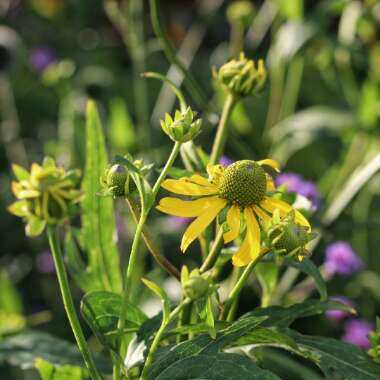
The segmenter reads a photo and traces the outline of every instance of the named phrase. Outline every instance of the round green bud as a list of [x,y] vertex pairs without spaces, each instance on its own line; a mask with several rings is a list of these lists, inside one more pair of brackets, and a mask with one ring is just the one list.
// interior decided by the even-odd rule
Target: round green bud
[[254,161],[248,160],[242,160],[234,163],[227,167],[223,174],[219,188],[220,195],[229,201],[243,208],[259,203],[264,197],[267,189],[266,174],[263,168]]
[[126,187],[128,179],[128,171],[124,165],[119,164],[115,164],[110,167],[107,172],[106,179],[106,184],[112,196],[117,197],[126,195]]
[[183,289],[184,295],[192,300],[196,300],[201,298],[205,296],[207,293],[209,289],[209,283],[207,280],[200,276],[193,276],[188,279],[183,285]]

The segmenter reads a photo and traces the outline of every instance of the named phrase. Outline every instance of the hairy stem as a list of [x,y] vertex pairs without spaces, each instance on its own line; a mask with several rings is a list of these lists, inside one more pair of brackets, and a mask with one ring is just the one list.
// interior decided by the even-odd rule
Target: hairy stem
[[210,161],[210,164],[214,165],[218,163],[223,153],[228,133],[228,123],[234,107],[237,101],[236,97],[229,93],[225,102],[220,120],[215,138],[212,149]]
[[93,380],[101,380],[101,376],[97,369],[91,352],[89,348],[81,327],[75,308],[69,285],[68,279],[58,239],[57,228],[52,226],[49,226],[47,231],[49,243],[55,265],[58,280],[63,301],[65,310],[79,349],[83,357],[83,358]]

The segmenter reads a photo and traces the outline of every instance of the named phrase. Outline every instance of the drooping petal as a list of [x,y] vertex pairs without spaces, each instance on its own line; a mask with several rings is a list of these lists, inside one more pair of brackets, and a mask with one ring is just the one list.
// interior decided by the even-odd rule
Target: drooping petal
[[276,160],[270,159],[264,159],[256,162],[260,165],[266,165],[271,167],[278,172],[280,171],[280,165]]
[[196,217],[200,215],[208,206],[209,208],[211,203],[218,197],[206,197],[191,201],[187,201],[176,198],[167,197],[161,199],[158,206],[156,208],[160,211],[168,214],[177,216],[182,217]]
[[236,239],[239,234],[240,228],[240,210],[238,206],[234,205],[232,206],[231,206],[227,213],[227,222],[229,229],[229,231],[223,234],[224,242],[228,243]]
[[196,218],[188,227],[185,232],[182,239],[181,245],[181,249],[184,253],[188,247],[195,239],[199,237],[209,224],[215,219],[217,215],[226,205],[227,201],[221,198],[215,197],[213,201],[209,203],[209,206],[205,209],[203,213]]
[[266,210],[271,213],[276,209],[278,209],[280,213],[281,217],[286,216],[290,212],[293,210],[295,214],[295,222],[300,225],[308,228],[308,230],[312,230],[310,224],[306,218],[297,210],[291,207],[290,205],[283,201],[278,199],[270,198],[266,198],[260,202],[260,206]]
[[217,193],[217,188],[210,183],[206,186],[193,182],[188,178],[182,178],[178,180],[170,179],[164,180],[161,186],[165,189],[174,193],[182,195],[198,196],[205,195],[212,195]]
[[232,262],[234,266],[246,266],[252,261],[256,259],[260,253],[260,228],[252,209],[250,208],[245,208],[244,213],[245,218],[247,227],[246,231],[246,235],[244,241],[239,249],[232,258]]
[[270,222],[271,218],[271,216],[269,215],[258,206],[254,205],[253,208],[253,209],[255,213],[259,218],[265,222]]
[[189,176],[189,181],[200,185],[202,186],[206,186],[206,187],[211,185],[211,184],[208,180],[208,179],[198,174],[195,174],[190,177]]

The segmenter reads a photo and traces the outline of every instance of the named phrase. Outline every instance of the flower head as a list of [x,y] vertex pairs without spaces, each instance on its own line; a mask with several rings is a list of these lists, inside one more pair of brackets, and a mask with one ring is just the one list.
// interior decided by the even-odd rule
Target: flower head
[[17,165],[13,165],[13,170],[18,181],[12,182],[12,191],[18,200],[8,207],[9,212],[15,215],[23,218],[27,221],[26,232],[27,236],[37,236],[43,231],[47,223],[54,224],[61,222],[70,216],[73,206],[81,200],[82,194],[76,187],[79,181],[80,176],[78,171],[65,171],[63,168],[57,167],[54,160],[50,158],[46,158],[41,166],[35,163],[32,164],[30,172]]
[[233,59],[221,66],[218,71],[214,70],[214,78],[219,82],[231,93],[236,96],[242,97],[252,95],[259,92],[265,84],[267,75],[263,60],[259,60],[256,65],[254,61],[246,58],[243,52],[241,53],[239,59]]
[[31,65],[36,71],[41,72],[45,70],[49,65],[57,61],[57,56],[50,48],[42,46],[40,47],[33,48],[30,55],[30,61]]
[[102,186],[102,190],[101,195],[110,195],[116,197],[125,196],[129,191],[129,176],[128,169],[124,165],[118,164],[113,165],[109,166],[101,177],[100,180]]
[[189,106],[186,111],[182,112],[177,110],[175,113],[174,120],[167,112],[164,120],[161,120],[161,126],[164,132],[174,141],[183,143],[191,140],[195,138],[200,132],[202,121],[201,119],[195,119],[195,114]]
[[344,334],[342,338],[343,341],[357,346],[363,349],[367,349],[370,348],[369,335],[374,329],[373,324],[364,320],[356,319],[351,319],[346,322],[344,330]]
[[343,241],[336,241],[328,246],[325,253],[325,267],[327,272],[332,275],[337,273],[344,275],[349,275],[359,270],[363,267],[363,261],[358,257],[349,244]]
[[[191,196],[193,200],[185,200],[168,197],[161,199],[157,209],[168,214],[184,217],[191,217],[196,218],[187,228],[182,238],[181,249],[183,253],[193,241],[198,238],[211,222],[219,215],[219,224],[224,230],[223,238],[225,243],[231,242],[239,236],[241,228],[245,226],[245,237],[240,247],[233,257],[233,264],[237,266],[244,266],[258,257],[261,251],[260,222],[270,221],[272,213],[277,209],[281,217],[285,217],[293,210],[291,206],[283,201],[272,197],[272,193],[275,189],[271,177],[265,172],[264,167],[269,166],[278,171],[278,163],[270,159],[260,161],[242,160],[234,163],[225,168],[221,165],[208,165],[208,178],[195,174],[190,177],[184,177],[178,180],[170,179],[164,181],[162,187],[177,194]],[[310,224],[300,212],[294,210],[294,222],[310,230]]]
[[320,192],[314,183],[310,181],[306,181],[299,175],[295,173],[280,173],[275,179],[276,186],[285,185],[287,191],[296,193],[308,199],[311,203],[314,210],[318,209],[320,204],[321,198]]
[[[333,320],[340,320],[348,317],[352,315],[351,314],[345,311],[341,310],[336,310],[332,309],[327,311],[326,312],[325,314],[328,319]],[[353,308],[354,304],[349,298],[342,296],[337,296],[335,297],[330,297],[330,301],[335,301],[342,304]]]

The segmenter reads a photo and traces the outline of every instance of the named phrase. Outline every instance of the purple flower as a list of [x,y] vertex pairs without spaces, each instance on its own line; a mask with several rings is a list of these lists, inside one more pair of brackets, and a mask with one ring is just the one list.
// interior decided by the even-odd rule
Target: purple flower
[[344,275],[349,275],[363,268],[363,261],[358,257],[349,244],[343,241],[336,241],[328,246],[325,252],[325,268],[327,273],[331,275],[338,273]]
[[[340,320],[350,316],[351,314],[342,310],[337,310],[331,309],[333,310],[328,310],[325,314],[328,319],[333,320]],[[337,296],[335,297],[331,297],[330,300],[333,301],[346,305],[350,307],[353,307],[354,305],[352,301],[346,297],[342,296]]]
[[51,49],[47,47],[41,46],[42,47],[37,47],[31,50],[30,58],[30,62],[32,66],[36,71],[41,72],[45,70],[47,66],[57,61],[57,58],[55,53]]
[[312,204],[314,210],[318,209],[320,203],[321,197],[320,193],[318,189],[314,183],[310,181],[306,181],[299,175],[295,173],[281,173],[275,178],[275,182],[276,186],[286,185],[286,189],[290,192],[294,192],[303,196],[309,200]]
[[226,167],[232,164],[234,161],[229,158],[228,157],[223,155],[220,159],[219,164]]
[[44,273],[53,273],[55,272],[55,268],[53,258],[50,252],[48,251],[44,251],[37,256],[36,261],[37,268],[39,272]]
[[173,227],[177,227],[184,226],[190,223],[194,218],[187,217],[171,216],[169,217],[170,225],[173,225]]
[[342,338],[343,341],[357,346],[363,349],[370,349],[370,343],[368,337],[369,333],[374,330],[374,325],[366,321],[358,319],[352,319],[347,321],[345,325],[344,334]]

